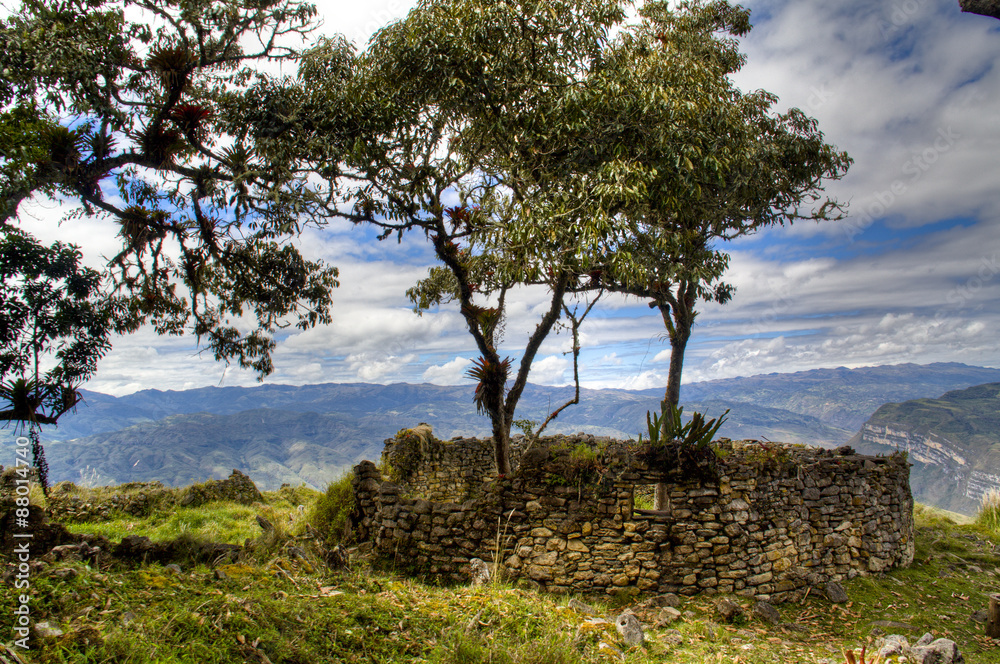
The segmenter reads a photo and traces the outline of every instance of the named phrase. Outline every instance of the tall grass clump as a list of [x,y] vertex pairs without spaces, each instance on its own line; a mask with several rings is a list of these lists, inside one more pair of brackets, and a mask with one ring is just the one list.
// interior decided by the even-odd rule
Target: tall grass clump
[[308,523],[323,536],[325,543],[332,546],[343,542],[347,535],[349,515],[353,509],[355,500],[351,480],[351,474],[346,473],[339,478],[330,483],[325,492],[320,495],[309,511],[307,518]]
[[976,524],[989,533],[1000,536],[1000,491],[992,489],[982,495],[979,512],[976,517]]

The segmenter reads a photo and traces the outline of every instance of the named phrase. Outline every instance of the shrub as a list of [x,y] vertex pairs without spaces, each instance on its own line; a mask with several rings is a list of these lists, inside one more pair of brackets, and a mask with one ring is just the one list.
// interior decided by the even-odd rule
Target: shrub
[[329,484],[325,492],[319,496],[310,511],[307,520],[314,528],[322,534],[326,543],[331,546],[340,543],[346,538],[349,515],[354,508],[354,496],[350,473],[346,473],[339,478]]
[[979,512],[976,517],[976,524],[988,532],[998,535],[1000,535],[1000,493],[996,490],[990,490],[982,495]]

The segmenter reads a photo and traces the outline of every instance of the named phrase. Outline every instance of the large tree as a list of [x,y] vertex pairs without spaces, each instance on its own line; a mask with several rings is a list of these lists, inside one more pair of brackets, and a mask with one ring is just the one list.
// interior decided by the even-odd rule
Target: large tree
[[33,441],[34,460],[43,490],[47,490],[47,467],[38,434],[42,426],[56,424],[60,416],[76,406],[80,399],[78,386],[92,375],[98,361],[110,348],[110,335],[120,328],[116,307],[119,302],[102,294],[100,273],[82,265],[80,252],[74,247],[60,243],[44,246],[17,228],[0,228],[0,415],[0,421],[14,423],[17,429],[26,430]]
[[28,0],[0,24],[0,225],[31,229],[18,213],[26,199],[44,197],[77,205],[66,215],[68,223],[85,214],[115,221],[121,249],[109,259],[107,288],[126,296],[131,328],[148,321],[161,333],[195,332],[221,360],[234,360],[264,376],[272,370],[271,353],[279,327],[293,323],[303,328],[330,320],[329,293],[336,284],[336,270],[305,258],[287,241],[325,205],[287,150],[290,104],[281,82],[260,72],[263,65],[297,57],[290,46],[312,30],[315,8],[295,0],[238,1],[163,0]]
[[624,169],[639,184],[627,196],[608,201],[629,227],[611,246],[600,282],[609,290],[645,298],[661,314],[672,349],[663,409],[678,405],[684,355],[701,301],[728,302],[734,289],[722,280],[729,261],[722,242],[800,219],[824,220],[841,216],[840,205],[821,197],[824,181],[843,177],[852,160],[826,142],[815,121],[796,108],[782,114],[772,111],[777,98],[763,91],[743,93],[729,79],[745,63],[734,38],[750,31],[749,12],[726,2],[684,3],[675,11],[662,2],[647,2],[640,11],[641,21],[622,35],[594,85],[594,95],[607,88],[610,100],[603,125]]
[[[569,152],[547,153],[545,146],[564,142],[565,118],[558,109],[564,97],[582,83],[605,47],[609,29],[624,19],[623,2],[608,0],[557,0],[553,2],[468,0],[422,2],[403,20],[380,31],[359,58],[351,80],[315,76],[339,50],[320,43],[302,67],[305,87],[313,92],[312,108],[321,109],[323,95],[343,96],[345,88],[355,103],[356,125],[368,140],[357,142],[345,162],[327,165],[358,184],[346,194],[354,201],[353,218],[383,228],[383,239],[413,231],[427,236],[441,265],[409,292],[418,310],[454,300],[480,353],[470,373],[477,381],[475,403],[491,420],[498,473],[510,472],[510,434],[514,413],[539,348],[560,317],[566,296],[587,283],[589,253],[584,249],[603,234],[595,208],[586,204],[589,185],[578,177]],[[516,287],[533,285],[548,290],[536,326],[526,339],[516,363],[501,352],[508,294]],[[520,155],[534,154],[529,170]]]

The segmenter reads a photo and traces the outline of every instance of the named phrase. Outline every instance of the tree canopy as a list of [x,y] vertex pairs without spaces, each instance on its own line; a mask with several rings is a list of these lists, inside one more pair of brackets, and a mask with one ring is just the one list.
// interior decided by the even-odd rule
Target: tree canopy
[[671,361],[663,408],[678,404],[683,357],[700,301],[728,302],[734,289],[722,281],[729,259],[720,243],[770,227],[802,219],[823,220],[841,216],[841,205],[821,197],[824,181],[843,177],[852,160],[825,141],[815,121],[796,108],[780,114],[771,110],[777,98],[764,91],[745,93],[734,86],[729,78],[745,63],[734,38],[750,31],[749,12],[725,2],[683,3],[675,11],[662,2],[648,2],[640,9],[641,22],[623,32],[591,83],[599,115],[594,125],[602,131],[591,143],[608,145],[610,158],[621,164],[622,177],[636,184],[607,198],[607,206],[624,221],[626,230],[608,243],[599,283],[609,290],[645,298],[661,314],[671,345]]
[[[549,117],[565,90],[580,84],[605,46],[609,29],[624,18],[623,2],[603,0],[559,0],[552,2],[474,0],[461,2],[424,1],[406,19],[379,31],[359,58],[351,81],[318,79],[314,94],[339,96],[350,89],[366,140],[356,142],[343,164],[342,179],[357,183],[346,195],[355,203],[351,218],[383,228],[383,239],[415,230],[427,236],[441,265],[409,292],[418,309],[455,300],[480,353],[469,375],[477,380],[475,403],[491,418],[498,473],[510,472],[509,438],[515,410],[539,347],[560,317],[566,294],[576,290],[590,254],[581,250],[587,237],[595,238],[595,218],[574,188],[571,154],[537,156],[528,170],[517,156],[524,151],[535,152],[563,130],[559,117]],[[547,303],[517,362],[500,354],[507,293],[520,284],[548,288]],[[331,50],[323,43],[306,58],[304,72],[324,71]]]
[[78,204],[67,216],[70,221],[85,214],[105,217],[117,223],[121,251],[109,258],[107,287],[125,296],[133,327],[148,321],[161,333],[193,332],[205,341],[218,359],[233,360],[263,376],[272,371],[271,354],[277,329],[293,322],[302,329],[330,320],[329,295],[336,282],[336,269],[306,259],[286,240],[301,230],[324,204],[287,151],[285,105],[280,82],[260,71],[261,64],[295,58],[289,44],[312,31],[315,8],[295,0],[261,2],[184,0],[31,0],[0,24],[0,224],[24,226],[17,213],[26,199],[42,196]]

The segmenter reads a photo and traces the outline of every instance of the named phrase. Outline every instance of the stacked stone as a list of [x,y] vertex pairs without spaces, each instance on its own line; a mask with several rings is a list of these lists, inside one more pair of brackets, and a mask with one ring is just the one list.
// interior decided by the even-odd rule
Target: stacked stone
[[368,460],[364,460],[354,468],[351,480],[355,501],[354,509],[351,515],[351,523],[354,534],[359,540],[366,541],[371,539],[377,531],[375,524],[375,519],[380,516],[380,504],[378,500],[379,489],[382,484],[382,476],[375,464]]
[[[422,451],[419,467],[402,477],[398,477],[406,492],[431,500],[445,502],[449,501],[460,502],[479,496],[484,483],[495,476],[494,452],[491,439],[483,439],[456,437],[446,441],[435,440]],[[397,445],[408,443],[397,438],[384,440],[383,460],[390,461]],[[524,445],[524,437],[518,436],[511,441],[512,464],[516,465]]]
[[193,485],[188,488],[180,501],[181,506],[196,506],[210,502],[225,500],[247,505],[263,501],[263,496],[251,479],[245,474],[234,468],[229,478],[220,481],[210,480],[202,484]]
[[[506,572],[552,592],[671,593],[725,592],[779,601],[800,595],[806,587],[841,579],[853,571],[866,574],[909,563],[913,556],[912,500],[908,484],[908,464],[900,457],[878,458],[858,455],[846,448],[836,451],[780,446],[729,445],[719,457],[712,478],[699,479],[642,462],[634,444],[601,442],[601,473],[568,481],[567,450],[596,441],[582,437],[558,437],[538,442],[514,477],[484,483],[476,496],[462,503],[401,496],[408,489],[376,479],[373,465],[359,466],[356,484],[361,520],[369,528],[377,550],[405,561],[430,574],[465,579],[469,559],[500,560]],[[668,482],[669,510],[647,515],[632,509],[636,486]],[[490,451],[488,439],[480,444]]]
[[47,511],[52,519],[65,523],[80,522],[109,519],[114,513],[121,513],[137,516],[148,516],[154,505],[169,505],[177,502],[177,491],[165,487],[161,482],[130,483],[117,487],[117,492],[98,498],[85,498],[74,493],[76,486],[68,482],[61,482],[51,489],[47,502]]

